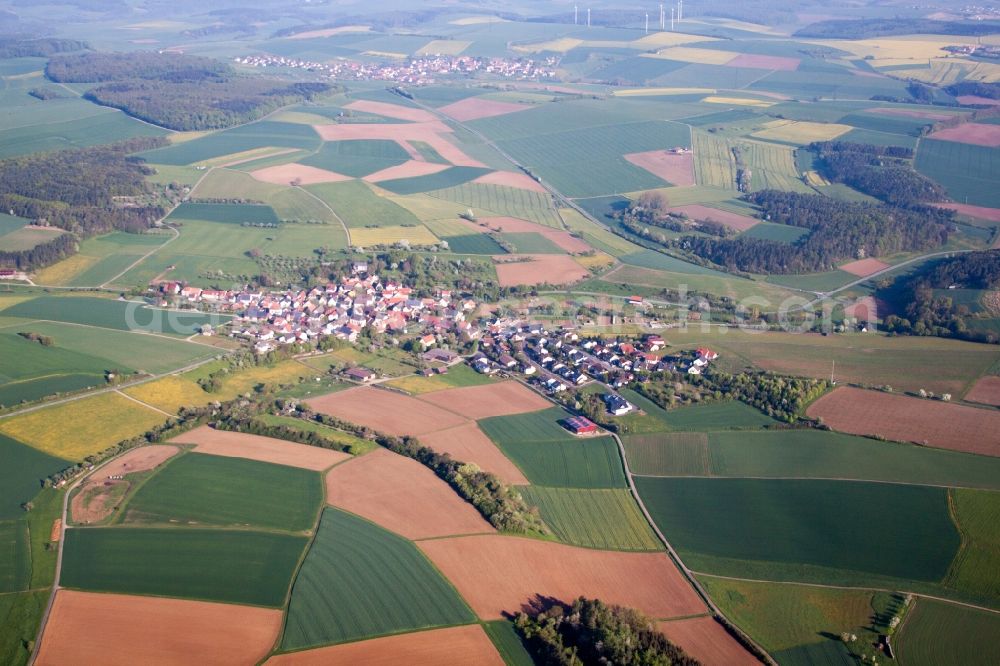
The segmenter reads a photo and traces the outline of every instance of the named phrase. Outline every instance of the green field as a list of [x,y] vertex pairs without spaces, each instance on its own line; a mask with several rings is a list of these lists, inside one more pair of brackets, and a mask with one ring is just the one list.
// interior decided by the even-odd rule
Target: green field
[[[473,233],[446,237],[441,239],[448,243],[448,249],[455,253],[462,254],[502,255],[507,252],[490,237],[484,234],[475,234]],[[427,225],[434,231],[432,224]]]
[[0,522],[0,595],[26,590],[29,586],[31,570],[30,548],[28,541],[28,533],[26,521],[6,521]]
[[308,541],[307,537],[288,534],[209,529],[141,528],[75,528],[67,531],[64,549],[61,584],[67,587],[87,590],[188,598],[275,607],[282,606],[297,563]]
[[526,254],[566,254],[566,251],[561,248],[548,238],[539,233],[533,232],[512,232],[498,234],[499,237],[515,246],[516,252]]
[[388,382],[389,385],[415,395],[451,388],[468,387],[494,383],[494,379],[488,375],[481,374],[473,370],[466,364],[461,363],[456,365],[449,367],[447,373],[442,375],[438,374],[427,377],[416,375],[405,376]]
[[796,666],[825,665],[834,666],[856,664],[839,639],[839,633],[853,631],[868,624],[873,611],[872,592],[863,590],[842,590],[730,580],[703,576],[698,578],[726,616],[766,649],[781,664]]
[[323,515],[317,535],[294,584],[281,646],[285,651],[431,627],[464,624],[474,621],[475,617],[453,588],[434,568],[412,543],[364,520],[328,507]]
[[0,467],[0,520],[8,520],[22,517],[24,512],[20,505],[33,499],[41,489],[41,480],[70,466],[70,462],[48,455],[8,437],[0,433],[0,459],[4,462]]
[[379,183],[379,187],[397,194],[406,195],[427,192],[454,187],[473,180],[491,171],[480,167],[454,166],[437,173],[421,176],[383,181]]
[[958,489],[953,491],[950,498],[953,515],[962,537],[962,545],[944,582],[946,586],[976,594],[1000,599],[1000,577],[996,576],[1000,568],[1000,493]]
[[170,221],[185,220],[203,221],[241,225],[245,223],[252,225],[277,225],[279,221],[277,216],[272,208],[265,205],[237,204],[193,203],[187,202],[177,207],[168,218]]
[[820,430],[797,429],[789,430],[694,433],[664,433],[626,436],[623,441],[633,474],[656,476],[671,476],[839,478],[1000,490],[1000,459],[876,440]]
[[520,218],[558,229],[563,227],[556,210],[552,206],[551,196],[545,193],[498,185],[470,182],[464,184],[431,192],[431,196],[462,204],[472,209],[477,216],[484,217],[493,215]]
[[995,187],[1000,177],[1000,149],[955,142],[926,139],[920,141],[914,164],[918,171],[944,186],[951,198],[957,202],[989,207],[1000,207],[1000,188]]
[[[72,101],[58,109],[57,118],[49,122],[42,121],[37,124],[0,130],[0,160],[35,152],[80,148],[109,143],[134,137],[149,136],[161,136],[168,133],[162,129],[133,119],[118,111],[92,114],[91,104],[81,105]],[[67,116],[73,118],[74,111],[81,113],[76,119],[66,120]]]
[[317,472],[245,459],[192,453],[177,458],[167,464],[138,490],[125,508],[125,521],[131,523],[179,524],[270,528],[296,532],[311,529],[323,497],[322,479]]
[[996,640],[1000,632],[1000,614],[977,610],[928,599],[918,599],[915,606],[906,618],[894,644],[899,663],[916,666],[935,666],[941,664],[961,664],[965,666],[987,666],[1000,663],[1000,641]]
[[747,575],[749,567],[768,572],[772,564],[784,579],[818,581],[819,569],[797,573],[797,567],[812,567],[850,572],[856,583],[870,575],[936,583],[944,577],[961,541],[949,516],[946,489],[892,484],[814,480],[791,480],[660,478],[638,477],[635,483],[653,518],[691,568],[700,572],[739,576]]
[[292,148],[314,150],[318,149],[322,142],[312,127],[307,125],[266,121],[262,121],[211,134],[206,136],[167,147],[146,152],[141,154],[149,163],[181,166],[203,162],[213,158],[265,147]]
[[488,418],[479,422],[481,428],[525,474],[533,484],[563,488],[620,488],[626,485],[621,461],[614,441],[611,437],[577,438],[558,425],[557,421],[568,416],[560,408],[527,414]]
[[629,491],[616,489],[592,490],[527,486],[519,489],[529,503],[539,508],[542,518],[560,540],[566,543],[579,546],[607,550],[640,551],[661,550],[661,545],[636,504]]
[[398,142],[387,140],[351,140],[326,142],[317,153],[301,160],[302,164],[323,169],[351,177],[360,178],[384,169],[401,164],[409,159],[409,155]]
[[809,235],[809,230],[804,228],[789,225],[764,222],[760,222],[742,234],[742,236],[788,243],[794,243],[803,237]]
[[534,660],[511,622],[507,620],[495,620],[483,624],[484,629],[497,649],[507,666],[534,666]]
[[342,182],[311,185],[306,188],[330,206],[341,218],[348,227],[353,228],[420,225],[420,220],[409,211],[387,199],[378,195],[363,181],[346,181]]
[[589,197],[663,187],[666,182],[625,160],[623,154],[690,145],[690,131],[686,125],[664,121],[645,121],[574,130],[552,132],[499,142],[500,147],[552,185],[563,194],[570,197]]
[[41,296],[15,305],[3,311],[4,316],[72,323],[121,330],[135,330],[180,335],[190,335],[197,332],[204,323],[218,324],[231,318],[225,315],[211,315],[194,312],[168,312],[151,308],[143,304],[131,301],[127,302],[108,299],[83,297]]
[[47,603],[50,591],[44,590],[0,595],[0,662],[12,666],[20,666],[27,663],[30,656],[30,651],[37,634],[39,621]]
[[[731,278],[732,276],[718,270],[688,262],[682,259],[651,249],[644,249],[621,257],[621,261],[629,265],[658,270],[684,274],[711,276],[721,278]],[[678,285],[669,285],[676,289]]]

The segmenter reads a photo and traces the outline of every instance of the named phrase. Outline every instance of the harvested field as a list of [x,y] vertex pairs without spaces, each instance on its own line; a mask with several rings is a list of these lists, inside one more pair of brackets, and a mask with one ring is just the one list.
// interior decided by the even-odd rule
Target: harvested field
[[301,164],[293,163],[259,169],[250,173],[258,181],[280,185],[289,185],[294,182],[301,185],[306,185],[350,180],[350,177],[327,170]]
[[1000,125],[973,123],[966,123],[958,126],[937,131],[930,134],[928,138],[996,148],[1000,146]]
[[384,449],[380,449],[334,468],[326,476],[327,500],[329,504],[361,516],[391,531],[411,539],[420,539],[462,534],[486,533],[495,531],[470,504],[466,502],[444,481],[419,462]]
[[192,430],[177,437],[171,441],[182,444],[195,444],[195,452],[225,457],[236,457],[318,471],[322,471],[350,457],[347,453],[250,434],[217,430],[206,425]]
[[1000,406],[1000,377],[996,376],[987,376],[978,380],[966,395],[965,400],[978,403],[996,406]]
[[695,220],[711,220],[719,223],[738,232],[747,230],[758,224],[761,220],[749,216],[697,204],[670,207],[670,212],[682,213]]
[[951,119],[954,115],[953,114],[937,113],[929,111],[895,108],[874,108],[866,110],[866,113],[923,119],[938,121]]
[[857,260],[840,266],[839,269],[860,277],[866,277],[884,270],[890,268],[890,265],[874,258],[868,258]]
[[390,167],[365,176],[363,180],[374,183],[389,180],[418,177],[434,174],[449,168],[449,165],[431,163],[423,161],[410,160],[401,164]]
[[83,483],[77,493],[73,495],[71,502],[71,516],[76,523],[96,523],[110,516],[123,501],[131,483],[128,479],[120,479],[108,480],[112,476],[120,476],[154,469],[179,452],[178,447],[167,445],[149,445],[132,450],[89,476]]
[[535,108],[531,105],[506,102],[470,97],[439,108],[439,111],[459,122],[463,122],[503,115]]
[[935,203],[931,205],[956,211],[958,214],[994,222],[1000,222],[1000,208],[992,208],[965,204],[949,203]]
[[360,100],[347,104],[344,108],[355,111],[414,122],[433,122],[438,119],[432,114],[424,110],[383,102],[364,100]]
[[553,405],[534,391],[515,381],[505,381],[490,384],[442,390],[420,396],[418,399],[474,420],[497,416],[503,416],[537,411],[549,408]]
[[405,148],[409,148],[414,159],[420,159],[419,153],[409,145],[407,141],[419,141],[429,144],[444,159],[456,166],[483,167],[482,163],[469,157],[456,146],[441,135],[451,133],[451,128],[439,121],[430,122],[395,124],[337,124],[313,126],[323,140],[328,141],[351,140],[394,140]]
[[[533,285],[547,283],[557,285],[568,284],[587,277],[590,273],[574,261],[572,257],[561,255],[505,255],[494,258],[500,286]],[[525,261],[517,261],[526,258],[531,260]]]
[[568,602],[581,595],[635,608],[651,617],[666,618],[705,613],[705,606],[666,555],[661,553],[625,553],[593,550],[517,537],[487,535],[425,541],[417,544],[455,586],[481,619],[498,619],[506,612],[518,612],[537,595],[549,596]]
[[809,416],[822,418],[832,429],[859,435],[877,435],[897,441],[923,443],[929,446],[985,455],[1000,456],[1000,412],[849,387],[841,387],[817,400],[806,410]]
[[389,391],[366,387],[357,387],[307,401],[309,405],[314,410],[391,435],[409,435],[418,436],[463,424],[466,420],[457,414],[430,405],[417,399]]
[[474,183],[505,186],[542,193],[548,192],[541,184],[525,174],[512,172],[496,171],[474,179]]
[[706,616],[695,618],[657,623],[657,629],[673,643],[679,646],[688,654],[707,666],[757,666],[761,663],[750,653],[714,618]]
[[440,453],[447,453],[457,460],[468,463],[474,463],[483,470],[497,475],[504,483],[511,485],[528,485],[529,481],[517,466],[513,464],[479,428],[474,422],[425,435],[420,438],[423,444]]
[[287,39],[294,40],[310,39],[328,37],[340,34],[349,33],[368,32],[371,30],[370,26],[358,25],[349,25],[332,28],[320,29],[296,33],[287,37]]
[[57,592],[51,615],[42,639],[37,664],[142,664],[150,666],[201,663],[240,665],[259,662],[269,652],[282,625],[283,611],[236,605],[162,598],[93,593],[62,589]]
[[680,154],[662,150],[625,154],[624,158],[633,164],[676,186],[691,186],[695,185],[693,153],[689,152]]
[[800,63],[800,58],[782,57],[765,55],[747,54],[741,54],[725,63],[726,66],[733,67],[763,69],[783,71],[793,71],[797,69]]
[[468,625],[379,638],[340,645],[275,656],[264,663],[269,666],[328,666],[362,664],[370,666],[394,666],[400,663],[401,655],[405,655],[405,662],[412,666],[503,666],[503,660],[480,625]]

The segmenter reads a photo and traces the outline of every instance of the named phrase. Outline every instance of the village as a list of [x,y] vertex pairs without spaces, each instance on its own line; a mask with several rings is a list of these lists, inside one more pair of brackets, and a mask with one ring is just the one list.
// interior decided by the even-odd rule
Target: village
[[319,62],[281,56],[263,55],[235,57],[235,62],[241,65],[253,67],[278,67],[296,69],[325,74],[334,79],[364,81],[386,81],[411,85],[423,85],[435,83],[442,77],[467,76],[478,74],[492,75],[506,79],[533,81],[554,78],[556,60],[550,57],[541,64],[533,60],[492,57],[454,56],[439,55],[410,58],[397,62],[389,63],[372,61],[366,62],[354,60],[335,60],[328,62]]

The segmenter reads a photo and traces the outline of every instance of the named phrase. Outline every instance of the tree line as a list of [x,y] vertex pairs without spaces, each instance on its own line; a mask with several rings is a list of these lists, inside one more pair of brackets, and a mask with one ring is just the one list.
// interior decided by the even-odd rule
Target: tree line
[[688,655],[656,629],[651,621],[635,609],[605,603],[598,599],[578,598],[568,605],[553,599],[538,597],[533,602],[529,611],[518,613],[514,619],[515,628],[521,635],[537,663],[555,666],[580,666],[594,664],[610,664],[636,666],[698,666],[700,662]]
[[48,57],[62,53],[85,50],[89,48],[86,42],[77,40],[57,38],[48,38],[26,39],[15,37],[0,37],[0,58],[39,57]]
[[902,313],[889,315],[884,322],[885,327],[891,334],[908,335],[927,335],[956,338],[988,343],[1000,343],[1000,335],[993,331],[976,329],[972,310],[965,303],[956,303],[949,294],[936,295],[934,290],[948,290],[952,287],[977,290],[994,290],[1000,287],[1000,250],[988,250],[961,254],[956,257],[935,262],[932,266],[911,276],[904,276],[897,279],[896,283],[882,290],[894,292],[896,301],[902,304]]
[[760,208],[760,217],[771,222],[807,229],[810,233],[792,244],[743,236],[732,239],[719,239],[700,236],[686,236],[674,241],[674,247],[734,271],[775,274],[806,273],[831,270],[847,259],[884,256],[893,253],[925,250],[939,247],[947,242],[953,211],[926,206],[894,207],[872,203],[839,201],[825,196],[768,190],[763,190],[742,197]]
[[132,53],[89,53],[51,59],[46,69],[47,76],[53,81],[95,83],[100,84],[86,92],[84,97],[98,104],[117,108],[134,117],[153,124],[180,131],[217,129],[257,120],[283,106],[310,99],[329,91],[334,87],[322,82],[291,82],[270,78],[240,74],[227,64],[208,58],[171,53],[136,52]]
[[893,17],[891,18],[838,19],[819,21],[798,30],[793,36],[800,37],[831,39],[865,39],[886,36],[921,34],[937,34],[971,36],[985,36],[1000,31],[1000,21],[943,21],[930,19]]

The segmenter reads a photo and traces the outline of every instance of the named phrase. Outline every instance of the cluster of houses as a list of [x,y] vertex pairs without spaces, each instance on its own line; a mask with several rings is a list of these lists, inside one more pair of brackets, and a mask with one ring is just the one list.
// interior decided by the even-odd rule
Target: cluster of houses
[[[480,340],[480,351],[471,360],[474,370],[488,374],[503,371],[520,373],[550,394],[557,394],[596,380],[614,389],[624,387],[649,373],[659,371],[682,372],[692,375],[699,375],[719,354],[705,347],[671,356],[661,353],[667,344],[661,336],[654,334],[646,335],[640,340],[607,340],[599,338],[581,338],[573,328],[564,327],[552,332],[542,325],[499,320],[487,325]],[[632,406],[623,400],[607,400],[610,413],[619,415],[631,412]]]
[[354,265],[351,275],[342,277],[339,281],[307,289],[280,291],[214,291],[168,282],[157,285],[162,295],[178,299],[185,304],[208,304],[220,311],[233,313],[235,317],[230,329],[232,335],[249,340],[257,353],[265,353],[283,345],[306,343],[328,336],[355,343],[362,331],[370,326],[375,332],[402,335],[420,334],[419,343],[425,351],[436,344],[438,335],[448,332],[471,335],[475,327],[466,318],[478,306],[474,300],[461,298],[453,299],[451,290],[439,290],[434,297],[418,298],[411,289],[394,282],[384,282],[376,275],[367,275],[367,264],[360,262]]
[[337,80],[371,80],[386,81],[410,85],[424,85],[434,83],[439,77],[468,76],[480,73],[516,80],[537,80],[550,79],[555,76],[554,58],[540,63],[531,59],[493,57],[451,56],[438,55],[410,58],[397,62],[383,62],[344,60],[321,62],[271,55],[252,55],[234,58],[238,64],[254,67],[278,67],[300,69],[323,74]]

